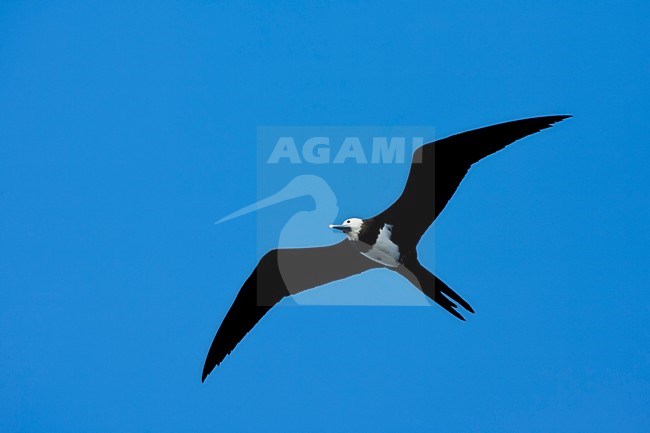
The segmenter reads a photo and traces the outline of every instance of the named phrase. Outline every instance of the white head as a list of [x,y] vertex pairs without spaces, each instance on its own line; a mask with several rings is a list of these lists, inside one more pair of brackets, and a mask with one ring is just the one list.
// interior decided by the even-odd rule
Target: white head
[[355,241],[358,240],[359,234],[362,228],[363,224],[363,220],[359,218],[350,218],[345,220],[342,224],[338,225],[329,225],[330,228],[339,230],[345,233],[349,240]]

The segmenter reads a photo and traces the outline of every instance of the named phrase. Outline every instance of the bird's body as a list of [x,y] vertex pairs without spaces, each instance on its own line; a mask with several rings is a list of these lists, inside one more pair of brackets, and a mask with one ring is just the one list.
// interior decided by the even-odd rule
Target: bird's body
[[325,247],[272,250],[264,256],[242,287],[213,340],[203,370],[203,380],[256,324],[272,306],[287,296],[376,268],[385,268],[400,274],[435,302],[457,318],[465,320],[457,310],[459,305],[469,312],[474,312],[471,306],[453,290],[424,267],[417,258],[417,246],[420,239],[451,198],[467,172],[473,164],[519,139],[549,127],[553,124],[570,116],[547,116],[504,123],[466,132],[423,145],[415,151],[406,185],[400,197],[386,210],[372,218],[349,218],[339,225],[329,226],[346,234],[347,240]]
[[[369,248],[363,248],[362,254],[370,259],[375,261],[388,267],[396,267],[400,265],[401,261],[401,255],[399,247],[391,240],[393,227],[392,225],[386,223],[374,234],[375,230],[369,231],[367,238]],[[361,235],[359,242],[366,242],[361,240]],[[377,224],[373,229],[379,226]]]

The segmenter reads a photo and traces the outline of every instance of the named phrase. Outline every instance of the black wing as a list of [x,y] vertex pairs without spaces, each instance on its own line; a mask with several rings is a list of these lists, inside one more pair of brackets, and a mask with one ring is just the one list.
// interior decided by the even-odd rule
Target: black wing
[[219,328],[210,348],[203,368],[202,381],[211,373],[270,309],[284,297],[337,280],[361,273],[367,270],[382,266],[357,252],[347,239],[339,243],[324,247],[289,249],[276,249],[269,252],[261,259],[256,268],[245,282]]
[[413,159],[405,188],[396,202],[375,218],[395,224],[400,230],[400,237],[413,248],[451,198],[471,166],[483,158],[502,149],[517,140],[547,128],[553,124],[572,116],[558,115],[518,120],[486,127],[462,133],[423,145],[414,152]]

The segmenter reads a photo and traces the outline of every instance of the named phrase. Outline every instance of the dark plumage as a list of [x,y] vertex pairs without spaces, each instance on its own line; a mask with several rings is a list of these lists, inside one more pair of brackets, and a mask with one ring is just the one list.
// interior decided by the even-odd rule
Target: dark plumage
[[[469,131],[423,145],[415,151],[405,187],[399,198],[387,209],[374,217],[356,221],[347,220],[345,224],[331,227],[344,231],[349,239],[327,247],[272,250],[263,257],[242,287],[213,340],[203,368],[202,381],[223,360],[266,313],[269,309],[286,296],[367,271],[374,268],[385,267],[399,273],[434,301],[457,318],[465,320],[457,310],[458,305],[473,313],[471,305],[419,263],[416,247],[422,236],[444,208],[473,164],[519,139],[544,129],[571,116],[547,116],[509,122]],[[354,226],[358,221],[362,222],[360,226]]]

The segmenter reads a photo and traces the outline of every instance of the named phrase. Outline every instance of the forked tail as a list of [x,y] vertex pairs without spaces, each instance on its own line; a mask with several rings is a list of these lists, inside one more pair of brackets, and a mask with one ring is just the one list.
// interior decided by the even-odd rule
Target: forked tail
[[419,263],[418,259],[407,262],[397,271],[406,278],[415,286],[431,299],[457,318],[464,321],[464,317],[457,311],[457,303],[472,314],[474,311],[467,301],[466,301],[447,285]]

